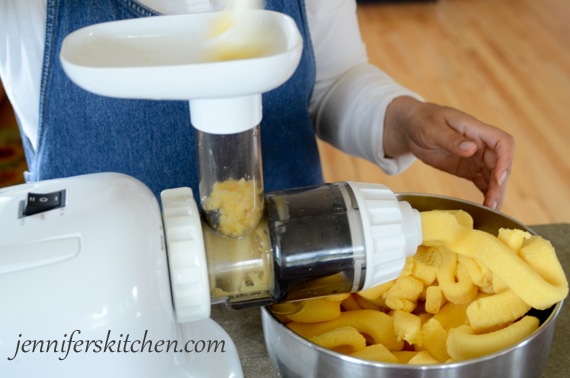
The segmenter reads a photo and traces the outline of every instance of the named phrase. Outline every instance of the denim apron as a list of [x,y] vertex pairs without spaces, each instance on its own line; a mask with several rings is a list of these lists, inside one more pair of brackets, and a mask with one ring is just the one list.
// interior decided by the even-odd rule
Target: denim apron
[[[164,101],[119,99],[95,95],[80,88],[70,81],[62,69],[59,57],[62,42],[66,36],[76,30],[96,23],[150,16],[158,14],[133,0],[90,0],[78,2],[71,0],[48,0],[45,50],[40,99],[40,114],[37,151],[25,144],[30,171],[27,176],[29,182],[99,172],[118,172],[130,175],[144,182],[159,199],[161,190],[186,186],[193,188],[197,200],[199,179],[194,128],[190,122],[188,101]],[[315,78],[315,65],[303,0],[268,0],[266,9],[285,13],[294,19],[304,40],[303,54],[299,66],[293,76],[283,86],[262,95],[263,117],[260,128],[261,133],[265,191],[306,186],[322,183],[322,175],[318,151],[313,128],[308,113],[308,106]]]

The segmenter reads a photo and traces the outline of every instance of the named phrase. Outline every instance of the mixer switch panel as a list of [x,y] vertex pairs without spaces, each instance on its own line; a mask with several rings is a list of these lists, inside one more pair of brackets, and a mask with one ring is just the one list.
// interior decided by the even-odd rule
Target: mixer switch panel
[[65,190],[55,192],[42,194],[32,193],[28,193],[27,203],[23,215],[28,216],[44,212],[50,210],[62,207],[64,206],[64,202]]

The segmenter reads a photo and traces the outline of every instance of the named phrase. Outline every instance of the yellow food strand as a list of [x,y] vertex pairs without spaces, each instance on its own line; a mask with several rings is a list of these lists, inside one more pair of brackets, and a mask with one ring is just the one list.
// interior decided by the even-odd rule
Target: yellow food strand
[[417,305],[417,302],[390,296],[385,301],[387,307],[393,310],[400,310],[408,312],[413,312]]
[[498,275],[493,274],[492,277],[492,293],[498,294],[503,292],[509,289],[509,288],[506,283],[497,276]]
[[377,299],[393,286],[396,280],[392,280],[382,284],[378,285],[366,290],[356,293],[360,296],[370,301],[371,300],[375,300]]
[[393,321],[392,317],[379,311],[369,310],[359,310],[355,311],[343,312],[339,317],[331,321],[314,323],[303,323],[293,322],[286,325],[293,331],[303,337],[308,338],[342,327],[349,326],[357,329],[360,333],[369,335],[373,339],[375,344],[382,344],[390,350],[402,350],[404,344],[403,341],[398,341],[394,332]]
[[419,261],[415,261],[412,272],[412,277],[417,279],[421,281],[426,287],[431,285],[436,279],[438,268],[431,266],[425,264]]
[[406,364],[414,357],[419,353],[421,352],[417,351],[393,351],[392,354],[397,358],[398,362],[402,364]]
[[540,322],[537,318],[530,316],[525,316],[524,318],[501,330],[486,334],[476,335],[472,328],[468,326],[462,326],[452,331],[447,340],[447,350],[451,358],[458,361],[478,357],[498,351],[516,343],[528,336],[538,328]]
[[[418,297],[418,302],[427,300],[426,299],[427,293],[427,288],[430,286],[424,286],[424,288]],[[417,307],[416,308],[417,310]]]
[[316,298],[316,299],[305,301],[304,306],[299,312],[288,316],[289,319],[295,322],[309,323],[327,321],[338,318],[341,314],[340,306],[342,305],[340,301],[335,302],[329,301],[324,298]]
[[399,277],[403,277],[410,276],[412,273],[414,267],[414,263],[415,263],[414,259],[410,257],[407,257],[405,263],[404,268],[403,268],[401,273],[400,273]]
[[558,287],[567,287],[568,283],[563,269],[558,259],[550,242],[538,236],[532,236],[523,242],[523,245],[518,252],[519,256],[535,271],[547,282],[552,285]]
[[466,313],[466,310],[469,304],[454,304],[450,302],[442,307],[438,313],[433,316],[433,318],[437,319],[443,327],[447,330],[458,327],[465,324],[468,320]]
[[422,325],[423,324],[433,317],[433,314],[427,313],[427,312],[425,313],[421,313],[418,315],[422,321]]
[[469,305],[466,312],[469,322],[475,332],[480,333],[518,319],[529,311],[531,307],[523,301],[512,290],[508,290],[502,293],[478,299]]
[[437,274],[437,278],[439,285],[445,296],[451,303],[460,304],[471,303],[477,294],[478,290],[477,286],[473,282],[466,268],[461,264],[457,264],[457,254],[441,247],[440,250],[443,259],[439,270]]
[[411,359],[409,360],[408,364],[415,365],[436,364],[440,363],[439,361],[432,356],[429,352],[425,351],[421,351],[415,356]]
[[[556,284],[551,284],[540,275],[514,252],[492,235],[482,231],[469,229],[460,225],[452,214],[440,211],[421,212],[423,243],[427,245],[443,245],[447,248],[457,253],[478,259],[495,274],[522,299],[531,306],[537,309],[543,310],[548,308],[566,297],[568,293],[568,285],[565,276],[561,276],[555,272],[551,272],[552,278],[556,277]],[[555,255],[554,250],[550,253]]]
[[341,302],[348,298],[350,295],[350,293],[347,293],[343,294],[331,295],[324,298],[327,300],[333,302]]
[[474,284],[480,288],[487,289],[492,289],[492,273],[487,270],[483,271],[480,264],[473,258],[461,255],[458,255],[458,260],[467,270]]
[[469,229],[473,229],[474,221],[470,214],[462,210],[447,210],[445,211],[453,215],[454,215],[460,225]]
[[[381,297],[378,298],[374,300],[367,300],[367,302],[371,303],[379,307],[381,311],[386,312],[390,311],[389,310],[389,308],[386,304],[386,300]],[[357,299],[359,297],[357,293],[356,295]]]
[[350,354],[353,357],[380,362],[384,362],[397,363],[399,359],[382,344],[373,344],[375,345],[368,346],[361,350],[357,352]]
[[502,242],[514,252],[518,252],[522,246],[524,240],[530,238],[531,234],[525,231],[520,230],[516,229],[510,229],[500,228],[498,234],[498,239]]
[[420,261],[424,264],[438,269],[441,264],[442,260],[441,254],[437,248],[431,247],[427,247],[423,245],[420,245],[416,253],[413,257],[416,261]]
[[413,345],[422,345],[421,320],[418,316],[401,310],[398,310],[393,312],[394,326],[394,330],[396,334],[398,340],[404,340]]
[[364,309],[368,309],[372,310],[381,311],[382,309],[380,306],[368,301],[365,299],[357,295],[355,298],[359,306]]
[[338,328],[320,335],[309,338],[310,341],[325,348],[349,354],[363,350],[366,346],[366,340],[355,328],[346,326]]
[[354,295],[351,295],[341,303],[342,308],[343,308],[348,311],[361,310],[362,310],[362,307],[358,304]]
[[402,277],[398,277],[394,285],[387,291],[381,296],[386,299],[389,297],[391,297],[408,300],[413,302],[417,300],[424,287],[422,282],[410,276],[406,276]]
[[435,314],[439,312],[441,308],[447,301],[440,287],[438,286],[431,286],[427,288],[425,306],[426,313]]
[[432,318],[422,325],[421,332],[423,339],[422,338],[421,350],[424,350],[428,352],[436,359],[440,362],[444,362],[450,358],[447,352],[446,342],[448,333],[437,319]]

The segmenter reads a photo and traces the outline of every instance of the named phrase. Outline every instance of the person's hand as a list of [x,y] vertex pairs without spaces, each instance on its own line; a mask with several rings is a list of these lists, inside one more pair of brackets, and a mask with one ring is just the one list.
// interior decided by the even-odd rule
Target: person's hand
[[389,105],[386,116],[384,132],[384,152],[387,157],[396,157],[411,152],[420,160],[438,169],[472,181],[485,196],[483,205],[497,210],[501,209],[504,198],[506,185],[513,161],[514,140],[511,135],[495,127],[486,124],[467,114],[455,109],[430,103],[424,103],[410,97],[398,97]]

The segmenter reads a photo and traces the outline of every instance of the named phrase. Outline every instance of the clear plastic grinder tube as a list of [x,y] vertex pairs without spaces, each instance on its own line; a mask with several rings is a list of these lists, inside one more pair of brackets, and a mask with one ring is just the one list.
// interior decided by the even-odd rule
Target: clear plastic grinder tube
[[359,291],[397,278],[403,269],[407,257],[413,255],[421,241],[421,226],[419,214],[404,201],[398,201],[393,192],[383,185],[342,182],[266,193],[264,216],[255,231],[240,239],[226,238],[206,228],[204,232],[212,303],[225,302],[229,308],[236,309],[302,300],[336,294]]
[[293,301],[359,290],[364,283],[366,263],[366,257],[361,223],[354,198],[350,198],[350,187],[345,183],[340,183],[266,193],[264,217],[257,228],[247,236],[237,239],[226,238],[205,227],[203,231],[207,258],[212,303],[225,302],[230,309],[237,309],[267,305],[282,301]]
[[232,134],[210,134],[196,129],[196,136],[200,178],[199,188],[202,212],[207,223],[212,229],[225,236],[232,238],[242,237],[253,231],[258,225],[263,213],[263,183],[261,150],[259,125],[247,130]]

